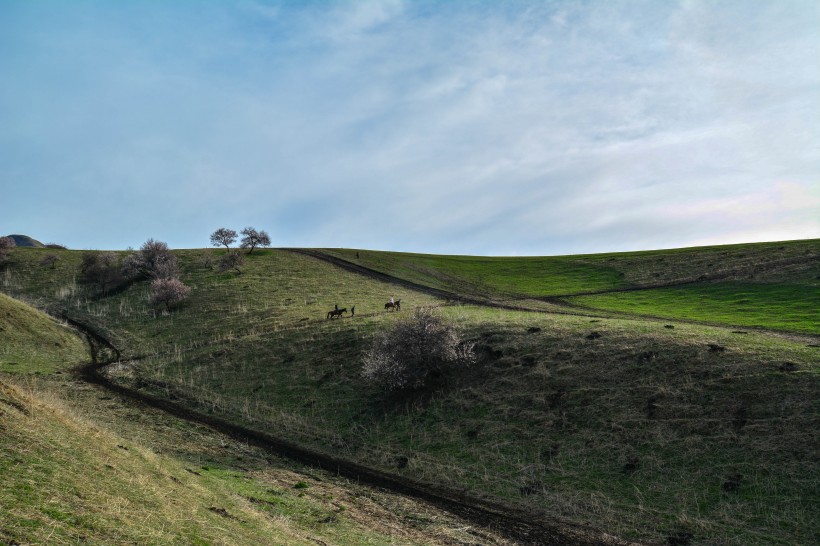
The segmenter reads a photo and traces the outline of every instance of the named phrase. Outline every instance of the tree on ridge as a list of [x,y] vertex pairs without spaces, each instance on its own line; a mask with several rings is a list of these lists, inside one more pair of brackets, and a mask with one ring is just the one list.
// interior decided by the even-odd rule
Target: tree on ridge
[[257,230],[252,227],[247,227],[240,232],[243,236],[241,243],[242,248],[248,248],[249,250],[248,254],[251,254],[256,247],[265,247],[271,244],[270,238],[266,232],[262,230]]
[[230,250],[230,245],[236,241],[238,235],[236,231],[228,228],[220,228],[211,233],[210,239],[212,246],[225,246],[226,250]]

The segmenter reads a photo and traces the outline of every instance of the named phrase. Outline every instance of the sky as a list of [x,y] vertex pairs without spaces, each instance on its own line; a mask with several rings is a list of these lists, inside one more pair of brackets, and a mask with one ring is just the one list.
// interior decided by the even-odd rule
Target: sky
[[338,247],[472,255],[559,255],[820,237],[820,3],[815,0],[454,1],[59,1],[1,0],[0,5],[0,235],[16,233],[78,249],[125,249],[153,237],[175,248],[205,248],[214,229],[254,227],[268,232],[275,247]]

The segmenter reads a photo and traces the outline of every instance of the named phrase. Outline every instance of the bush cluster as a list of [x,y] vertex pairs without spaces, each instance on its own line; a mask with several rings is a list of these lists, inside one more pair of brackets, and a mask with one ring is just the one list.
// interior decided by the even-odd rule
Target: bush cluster
[[100,291],[104,293],[123,284],[147,279],[152,281],[150,299],[154,305],[163,305],[169,311],[187,298],[191,290],[178,279],[179,269],[177,259],[171,252],[167,244],[150,238],[136,251],[131,252],[121,260],[119,254],[112,252],[96,252],[88,251],[83,254],[80,269],[80,277],[82,281],[97,285]]
[[377,335],[370,350],[364,356],[362,374],[365,380],[388,391],[413,390],[427,387],[446,378],[450,373],[473,364],[476,360],[474,344],[464,341],[456,328],[446,322],[432,308],[418,308],[412,317],[399,322],[391,328]]

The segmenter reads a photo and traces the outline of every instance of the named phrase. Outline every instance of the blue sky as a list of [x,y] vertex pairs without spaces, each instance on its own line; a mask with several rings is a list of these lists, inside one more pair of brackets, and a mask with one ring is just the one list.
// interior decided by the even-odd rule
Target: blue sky
[[813,1],[417,1],[306,2],[30,1],[2,0],[0,12],[0,234],[18,233],[80,249],[136,247],[151,236],[177,247],[207,247],[209,234],[218,227],[266,229],[276,246],[350,247],[440,253],[494,255],[552,255],[820,237],[820,2]]

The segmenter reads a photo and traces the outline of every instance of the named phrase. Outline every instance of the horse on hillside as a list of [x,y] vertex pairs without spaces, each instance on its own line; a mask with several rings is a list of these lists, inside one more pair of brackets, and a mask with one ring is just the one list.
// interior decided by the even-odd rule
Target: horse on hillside
[[344,313],[348,312],[347,311],[347,308],[337,309],[332,310],[327,313],[327,319],[331,319],[335,317],[337,317],[341,318],[343,313]]
[[395,311],[396,310],[400,311],[400,301],[402,300],[397,300],[394,302],[389,302],[385,303],[384,308],[386,310],[391,309]]

